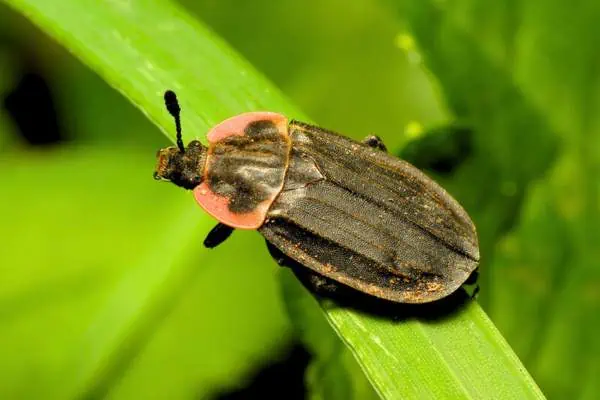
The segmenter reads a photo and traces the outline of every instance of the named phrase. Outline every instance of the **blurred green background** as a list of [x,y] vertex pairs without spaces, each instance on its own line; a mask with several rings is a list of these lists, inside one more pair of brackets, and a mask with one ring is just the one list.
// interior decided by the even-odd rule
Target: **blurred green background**
[[[600,4],[592,0],[569,3],[553,0],[487,2],[470,0],[392,1],[186,1],[181,2],[184,8],[232,45],[319,125],[359,138],[373,133],[383,137],[390,150],[424,168],[458,198],[473,217],[479,230],[482,258],[480,303],[549,398],[600,398],[600,117]],[[91,357],[102,367],[86,385],[91,397],[136,398],[247,398],[277,389],[267,382],[279,381],[299,390],[316,340],[336,342],[317,314],[311,322],[290,321],[280,282],[283,273],[269,258],[258,233],[237,231],[227,244],[212,252],[201,251],[204,232],[198,229],[202,212],[187,192],[152,180],[156,149],[170,144],[162,133],[118,93],[22,17],[0,3],[0,147],[2,231],[0,258],[0,398],[48,398],[60,394],[75,371],[84,371]],[[373,395],[346,350],[331,345],[347,367],[346,378],[313,361],[308,368],[307,389],[314,398],[363,398]],[[198,240],[182,254],[176,252],[179,236]],[[352,381],[341,392],[333,381]],[[174,261],[187,266],[172,274]]]

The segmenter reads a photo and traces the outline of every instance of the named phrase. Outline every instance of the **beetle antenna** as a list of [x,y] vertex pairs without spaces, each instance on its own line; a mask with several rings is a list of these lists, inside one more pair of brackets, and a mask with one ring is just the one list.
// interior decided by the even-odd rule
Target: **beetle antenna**
[[171,90],[167,90],[164,95],[165,105],[168,111],[173,117],[175,121],[176,127],[176,142],[178,147],[183,154],[185,150],[182,138],[180,116],[180,112],[181,110],[175,93]]

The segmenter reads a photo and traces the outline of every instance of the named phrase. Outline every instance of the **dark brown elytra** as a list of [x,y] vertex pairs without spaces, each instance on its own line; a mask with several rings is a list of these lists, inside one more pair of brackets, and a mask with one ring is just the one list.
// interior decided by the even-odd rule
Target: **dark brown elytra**
[[426,303],[448,296],[476,274],[479,258],[478,242],[475,227],[462,207],[442,188],[410,164],[388,154],[380,138],[371,136],[359,142],[309,124],[293,121],[275,113],[246,113],[227,120],[210,130],[208,148],[193,140],[186,150],[181,139],[180,110],[174,93],[166,92],[165,99],[168,111],[175,117],[178,146],[160,150],[155,177],[192,190],[199,204],[220,222],[209,234],[205,241],[206,247],[215,247],[228,238],[234,228],[257,229],[266,239],[270,253],[279,264],[292,267],[305,283],[319,290],[331,290],[337,287],[348,287],[378,298],[400,303]]

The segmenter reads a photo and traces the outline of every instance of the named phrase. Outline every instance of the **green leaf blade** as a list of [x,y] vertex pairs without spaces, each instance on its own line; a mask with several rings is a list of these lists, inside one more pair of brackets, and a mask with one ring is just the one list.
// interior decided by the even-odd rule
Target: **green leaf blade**
[[403,398],[481,398],[493,393],[502,394],[502,398],[544,398],[532,379],[526,374],[523,366],[477,303],[469,303],[455,314],[437,321],[430,322],[414,319],[410,319],[393,322],[366,315],[358,315],[348,310],[336,309],[329,310],[328,316],[342,337],[362,361],[362,365],[384,398],[392,398],[398,393],[402,393]]

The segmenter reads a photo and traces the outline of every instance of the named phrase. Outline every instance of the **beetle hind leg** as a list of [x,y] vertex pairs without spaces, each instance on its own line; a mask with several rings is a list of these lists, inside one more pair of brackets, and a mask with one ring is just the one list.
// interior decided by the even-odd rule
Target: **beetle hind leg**
[[464,284],[469,285],[477,284],[478,283],[479,275],[479,268],[476,268],[470,275],[467,279]]
[[476,268],[471,274],[464,283],[463,285],[469,286],[473,286],[472,293],[470,297],[473,299],[475,299],[480,291],[480,287],[478,283],[479,273],[479,268]]
[[382,151],[387,152],[387,148],[380,137],[374,135],[370,135],[370,136],[365,137],[362,142],[370,147],[381,150]]

